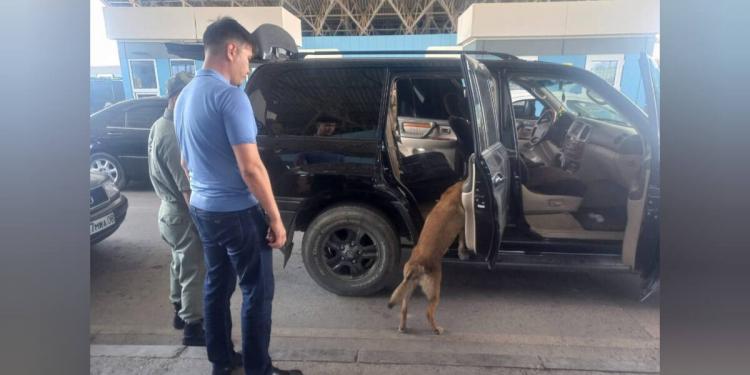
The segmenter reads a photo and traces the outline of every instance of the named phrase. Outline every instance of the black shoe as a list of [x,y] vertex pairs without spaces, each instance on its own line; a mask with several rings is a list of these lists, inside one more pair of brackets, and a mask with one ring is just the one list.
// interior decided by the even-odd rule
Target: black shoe
[[231,364],[233,368],[238,368],[243,366],[243,359],[242,354],[238,352],[234,352],[232,357]]
[[180,303],[173,303],[174,310],[173,325],[174,329],[179,330],[180,330],[184,329],[186,322],[179,317],[178,313],[181,309],[182,308]]
[[205,341],[205,333],[203,327],[203,321],[201,320],[196,322],[186,324],[183,331],[183,338],[182,343],[186,346],[206,346]]
[[273,367],[272,374],[275,375],[303,375],[303,373],[299,370],[294,369],[292,370],[284,370]]
[[213,365],[212,374],[215,375],[231,375],[232,371],[237,368],[241,367],[243,363],[241,353],[235,352],[234,353],[231,360],[231,365],[227,366],[221,366]]
[[229,366],[227,367],[223,367],[214,365],[212,371],[212,375],[231,375],[232,371],[233,371],[233,367]]

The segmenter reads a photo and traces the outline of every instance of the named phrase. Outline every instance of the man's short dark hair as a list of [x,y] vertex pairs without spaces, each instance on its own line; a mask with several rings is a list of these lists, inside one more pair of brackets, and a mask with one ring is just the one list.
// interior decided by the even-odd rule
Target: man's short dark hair
[[230,17],[222,17],[208,26],[203,35],[203,40],[204,48],[214,51],[222,50],[228,42],[237,41],[247,43],[252,46],[254,43],[254,36],[238,22],[234,19]]
[[321,123],[333,123],[338,124],[339,120],[331,115],[323,114],[316,119],[316,123],[320,124]]

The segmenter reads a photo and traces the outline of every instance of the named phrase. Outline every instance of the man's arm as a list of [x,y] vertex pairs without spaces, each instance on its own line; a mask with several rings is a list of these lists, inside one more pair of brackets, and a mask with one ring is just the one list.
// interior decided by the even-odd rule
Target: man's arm
[[286,241],[286,232],[277,206],[274,197],[269,177],[266,169],[260,157],[258,150],[257,145],[253,143],[244,143],[232,146],[242,178],[254,196],[256,197],[268,216],[269,224],[269,245],[273,248],[282,248]]
[[190,192],[191,192],[188,173],[177,144],[177,139],[167,136],[162,143],[160,148],[157,153],[166,166],[171,177],[178,189],[182,194],[182,196],[188,206],[190,201]]
[[184,158],[180,157],[180,164],[182,168],[184,175],[188,182],[188,190],[186,191],[183,190],[182,193],[186,203],[189,207],[190,203],[191,190],[189,189],[189,185],[190,175],[188,170],[186,160],[185,162]]

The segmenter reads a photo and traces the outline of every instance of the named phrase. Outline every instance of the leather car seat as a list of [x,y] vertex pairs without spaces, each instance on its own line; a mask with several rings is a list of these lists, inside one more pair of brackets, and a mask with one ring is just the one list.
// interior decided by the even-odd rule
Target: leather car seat
[[553,195],[583,197],[586,191],[586,185],[579,179],[573,175],[561,169],[531,162],[521,154],[520,173],[522,183],[530,190],[537,193],[547,195]]

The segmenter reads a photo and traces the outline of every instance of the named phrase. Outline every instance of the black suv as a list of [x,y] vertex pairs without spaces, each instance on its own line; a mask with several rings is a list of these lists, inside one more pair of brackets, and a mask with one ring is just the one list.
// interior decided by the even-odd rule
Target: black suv
[[[307,271],[320,286],[339,295],[367,295],[384,288],[391,273],[398,273],[402,249],[416,243],[424,219],[443,190],[458,180],[464,180],[463,200],[466,211],[466,240],[478,255],[465,262],[482,262],[488,265],[597,268],[641,272],[647,295],[658,285],[659,133],[658,128],[658,87],[651,84],[657,69],[643,56],[645,111],[599,77],[582,69],[550,63],[525,61],[506,54],[463,52],[459,57],[442,55],[414,56],[401,52],[402,56],[346,56],[330,60],[300,53],[284,60],[268,62],[256,68],[246,87],[259,128],[258,144],[269,173],[290,238],[286,251],[291,249],[291,233],[303,230],[302,256]],[[454,248],[446,256],[446,261],[460,261]]]
[[150,129],[154,122],[162,116],[167,105],[167,99],[162,97],[148,98],[122,101],[90,115],[90,170],[107,174],[115,183],[118,189],[123,189],[129,181],[148,181],[147,141]]

